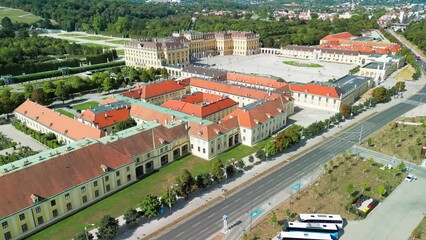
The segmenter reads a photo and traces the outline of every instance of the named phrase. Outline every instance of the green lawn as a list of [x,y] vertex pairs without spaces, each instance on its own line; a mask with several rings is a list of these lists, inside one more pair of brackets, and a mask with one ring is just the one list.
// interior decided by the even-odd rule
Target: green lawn
[[80,37],[87,36],[83,34],[69,33],[61,33],[63,34],[58,34],[58,36],[71,37]]
[[[142,196],[149,194],[160,196],[165,189],[172,184],[177,176],[185,169],[189,170],[193,176],[203,173],[211,172],[210,171],[212,161],[207,161],[192,155],[189,155],[162,168],[157,172],[145,178],[101,201],[67,218],[32,236],[28,239],[70,239],[78,232],[83,230],[86,225],[93,223],[98,223],[102,216],[108,214],[115,217],[122,215],[129,208],[138,206]],[[266,144],[266,139],[252,148],[246,146],[240,145],[220,155],[219,158],[225,161],[233,158],[236,160],[253,153]]]
[[108,42],[116,44],[120,44],[124,45],[130,43],[130,41],[128,40],[109,40]]
[[124,54],[124,49],[118,49],[117,51],[116,49],[117,55],[124,55],[125,53]]
[[2,19],[7,16],[8,17],[13,21],[11,22],[19,22],[26,23],[30,24],[35,22],[41,19],[41,17],[36,16],[31,13],[23,11],[19,9],[8,8],[0,7],[0,19]]
[[81,43],[83,44],[79,44],[82,45],[90,47],[100,47],[108,49],[113,47],[105,45],[93,43]]
[[300,67],[305,67],[316,68],[323,67],[322,65],[314,63],[304,63],[293,61],[283,61],[283,63],[288,65]]
[[79,104],[72,106],[73,109],[78,110],[85,110],[90,108],[99,106],[99,103],[95,101],[90,101],[88,102],[87,102]]
[[74,115],[71,113],[62,109],[56,109],[56,111],[62,114],[71,118],[74,118]]
[[95,41],[100,40],[106,40],[110,39],[110,38],[99,36],[82,36],[77,38],[80,38],[78,39],[93,40]]

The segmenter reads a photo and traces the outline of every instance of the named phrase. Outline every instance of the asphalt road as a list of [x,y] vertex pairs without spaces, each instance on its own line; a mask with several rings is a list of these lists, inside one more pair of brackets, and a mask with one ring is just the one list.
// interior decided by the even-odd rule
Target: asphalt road
[[355,126],[328,140],[314,148],[309,152],[283,167],[280,168],[263,178],[255,182],[193,217],[171,229],[156,239],[193,239],[200,240],[207,239],[222,229],[222,216],[226,214],[231,218],[229,222],[245,217],[250,212],[258,206],[264,204],[266,200],[272,197],[285,188],[290,188],[295,181],[323,165],[335,156],[351,148],[358,140],[362,128],[362,139],[384,126],[396,118],[407,112],[421,103],[418,101],[426,102],[426,87],[423,87],[419,93],[414,95],[405,101],[373,116],[365,121],[358,122]]

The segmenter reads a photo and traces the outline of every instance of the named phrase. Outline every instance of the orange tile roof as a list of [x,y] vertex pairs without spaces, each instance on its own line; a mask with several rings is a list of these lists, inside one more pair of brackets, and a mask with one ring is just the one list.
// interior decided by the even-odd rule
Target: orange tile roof
[[132,104],[131,111],[130,109],[130,114],[132,117],[136,117],[147,121],[151,121],[156,122],[163,125],[172,123],[173,121],[180,120],[180,118],[171,115],[152,108],[145,107],[137,104]]
[[229,119],[222,121],[219,123],[215,123],[208,125],[201,124],[194,122],[189,122],[189,134],[194,137],[200,138],[204,140],[210,140],[220,135],[230,131],[238,127],[238,120],[239,119],[235,118],[233,119]]
[[[194,98],[192,95],[178,100],[174,99],[170,100],[161,105],[168,108],[181,112],[199,117],[204,118],[210,115],[228,108],[239,105],[238,103],[231,99],[226,97],[225,98],[217,95],[201,93],[196,93]],[[201,99],[201,101],[197,101],[199,97],[205,95],[206,95],[205,100]],[[201,103],[201,105],[197,105],[197,103]],[[190,100],[194,100],[191,103]],[[213,101],[208,101],[208,99],[211,100]]]
[[229,114],[222,119],[223,121],[227,121],[231,119],[238,119],[240,126],[247,128],[253,128],[262,123],[266,122],[270,118],[272,118],[278,115],[282,112],[285,111],[282,107],[282,105],[278,98],[277,100],[272,100],[261,103],[255,107],[249,109],[241,108],[238,109]]
[[110,96],[111,97],[108,97],[100,102],[100,105],[103,105],[111,103],[118,102],[119,100],[115,98]]
[[283,82],[279,82],[273,79],[268,78],[249,75],[237,73],[227,73],[226,80],[231,81],[245,83],[253,85],[261,86],[273,88],[278,91],[286,92],[289,90],[288,83]]
[[165,143],[169,143],[175,140],[183,137],[187,135],[186,124],[181,124],[170,128],[168,128],[161,125],[157,127],[150,129],[144,131],[132,136],[124,138],[120,140],[107,144],[107,145],[128,156],[132,157],[140,155],[142,153],[150,151],[156,148],[161,146]]
[[257,89],[249,88],[242,86],[238,86],[224,83],[215,81],[212,81],[195,78],[190,78],[190,85],[193,86],[220,92],[224,94],[228,94],[255,99],[272,99],[281,98],[285,101],[281,93],[274,92]]
[[340,98],[340,95],[344,93],[344,91],[337,87],[328,86],[324,86],[315,84],[311,84],[309,83],[307,84],[302,84],[304,85],[298,84],[290,84],[290,90],[293,92],[307,93],[310,94],[322,96],[327,96],[333,98]]
[[329,35],[321,39],[322,40],[331,40],[348,39],[354,37],[355,37],[355,36],[348,32],[343,32],[341,33],[340,33]]
[[56,157],[50,160],[26,167],[21,170],[0,176],[0,186],[2,186],[2,202],[0,205],[0,219],[11,215],[23,209],[34,205],[31,196],[33,194],[39,197],[39,201],[49,198],[55,195],[66,191],[78,185],[105,174],[100,165],[104,165],[111,169],[116,169],[121,166],[132,163],[132,158],[118,152],[112,148],[101,143],[97,143]]
[[83,112],[80,117],[84,120],[92,123],[98,127],[100,128],[104,128],[118,123],[127,119],[130,117],[130,107],[122,107],[124,108],[112,109],[101,113],[95,114],[92,109],[88,109]]
[[165,81],[157,82],[145,85],[141,85],[133,89],[128,92],[123,93],[122,95],[131,98],[136,98],[147,99],[158,96],[177,91],[184,89],[184,86],[173,80],[169,80]]
[[97,139],[104,136],[103,132],[98,129],[89,126],[74,119],[70,118],[43,106],[29,100],[27,100],[17,108],[16,107],[15,112],[25,116],[33,120],[58,133],[68,137],[75,140],[79,140],[88,137],[95,139]]

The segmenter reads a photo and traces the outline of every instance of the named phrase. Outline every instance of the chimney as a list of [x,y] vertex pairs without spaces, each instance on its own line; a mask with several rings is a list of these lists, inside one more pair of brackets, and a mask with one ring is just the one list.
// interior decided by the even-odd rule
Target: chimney
[[108,116],[106,112],[104,116],[106,119]]

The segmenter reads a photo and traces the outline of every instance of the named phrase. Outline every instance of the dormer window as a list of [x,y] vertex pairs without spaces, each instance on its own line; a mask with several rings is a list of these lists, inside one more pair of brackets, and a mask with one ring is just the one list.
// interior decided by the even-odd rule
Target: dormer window
[[39,201],[39,197],[37,195],[33,194],[30,196],[33,202],[34,203],[40,202]]
[[108,167],[105,165],[103,164],[100,166],[103,171],[103,172],[107,172],[108,171]]

